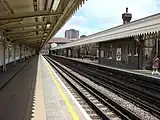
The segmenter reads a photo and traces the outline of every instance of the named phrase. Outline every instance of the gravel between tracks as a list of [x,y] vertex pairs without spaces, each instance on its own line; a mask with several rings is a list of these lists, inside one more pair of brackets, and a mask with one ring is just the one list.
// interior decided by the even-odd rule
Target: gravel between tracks
[[131,102],[125,100],[112,92],[103,87],[99,86],[88,79],[71,70],[68,68],[66,68],[76,76],[88,84],[92,85],[93,87],[94,88],[95,88],[101,92],[106,94],[105,95],[109,97],[111,99],[118,103],[120,105],[132,112],[137,115],[143,120],[160,120],[154,116],[150,113],[138,107],[132,103],[129,103]]

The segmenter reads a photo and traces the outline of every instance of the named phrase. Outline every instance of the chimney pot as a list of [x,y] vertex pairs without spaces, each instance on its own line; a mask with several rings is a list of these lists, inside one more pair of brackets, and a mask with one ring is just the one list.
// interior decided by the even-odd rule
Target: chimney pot
[[126,9],[126,13],[128,13],[128,6]]

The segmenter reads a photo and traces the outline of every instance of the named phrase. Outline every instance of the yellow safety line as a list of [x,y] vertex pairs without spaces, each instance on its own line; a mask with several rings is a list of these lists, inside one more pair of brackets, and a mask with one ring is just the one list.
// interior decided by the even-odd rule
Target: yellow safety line
[[46,62],[45,64],[51,76],[52,80],[55,84],[58,89],[58,90],[60,93],[68,109],[71,114],[73,119],[75,120],[79,120],[78,116],[77,115],[73,109],[73,108],[70,103],[66,96],[65,95],[62,89],[57,81],[54,76],[50,69],[50,67]]

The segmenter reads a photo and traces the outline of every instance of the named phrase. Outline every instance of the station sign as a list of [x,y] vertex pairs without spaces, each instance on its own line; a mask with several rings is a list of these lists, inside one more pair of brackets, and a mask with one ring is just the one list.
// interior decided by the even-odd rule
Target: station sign
[[121,61],[121,48],[117,48],[116,53],[116,59],[117,61]]

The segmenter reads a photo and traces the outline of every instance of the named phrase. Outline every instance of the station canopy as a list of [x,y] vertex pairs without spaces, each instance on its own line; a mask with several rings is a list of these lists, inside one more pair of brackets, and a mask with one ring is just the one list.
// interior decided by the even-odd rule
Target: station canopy
[[83,5],[85,0],[0,0],[0,31],[4,31],[4,33],[8,41],[13,42],[11,43],[23,44],[31,47],[38,48],[38,49],[43,47],[58,31],[67,21],[79,8],[79,7]]

